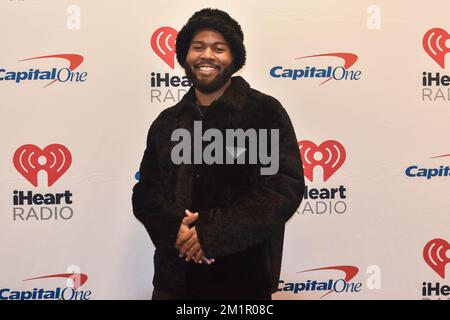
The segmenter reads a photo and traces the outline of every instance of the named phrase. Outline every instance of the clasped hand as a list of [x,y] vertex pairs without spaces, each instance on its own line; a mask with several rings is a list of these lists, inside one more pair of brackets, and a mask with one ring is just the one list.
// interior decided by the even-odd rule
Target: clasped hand
[[186,216],[182,220],[178,233],[176,241],[176,248],[178,249],[180,258],[186,257],[185,259],[188,263],[191,259],[197,263],[202,263],[204,262],[208,264],[214,263],[214,259],[206,258],[199,242],[195,226],[194,227],[190,227],[191,224],[197,220],[199,216],[198,212],[193,213],[186,209],[185,212]]

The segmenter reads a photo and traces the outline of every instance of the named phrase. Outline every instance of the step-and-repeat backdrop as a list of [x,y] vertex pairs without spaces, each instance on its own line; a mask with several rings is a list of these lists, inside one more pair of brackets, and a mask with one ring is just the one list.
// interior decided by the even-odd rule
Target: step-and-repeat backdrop
[[0,5],[1,18],[0,83],[0,267],[0,299],[150,299],[152,291],[153,246],[144,228],[132,215],[131,190],[139,178],[139,168],[149,126],[162,110],[175,104],[189,88],[182,69],[174,58],[174,43],[177,33],[193,12],[205,7],[224,9],[242,25],[248,54],[247,64],[239,73],[255,88],[276,97],[288,111],[294,125],[303,159],[307,188],[303,202],[287,225],[279,291],[272,296],[276,299],[449,299],[450,286],[450,196],[450,67],[449,2],[436,0],[423,2],[397,1],[324,0],[318,1],[175,1],[111,1],[1,0]]

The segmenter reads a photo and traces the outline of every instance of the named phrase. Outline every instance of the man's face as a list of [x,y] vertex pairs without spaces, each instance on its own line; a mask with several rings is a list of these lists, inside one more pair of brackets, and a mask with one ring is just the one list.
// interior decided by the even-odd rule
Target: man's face
[[233,73],[233,59],[230,47],[222,35],[218,32],[210,29],[206,29],[195,34],[191,41],[187,55],[185,69],[187,77],[194,85],[196,89],[204,93],[211,93],[216,91],[222,87],[226,83]]

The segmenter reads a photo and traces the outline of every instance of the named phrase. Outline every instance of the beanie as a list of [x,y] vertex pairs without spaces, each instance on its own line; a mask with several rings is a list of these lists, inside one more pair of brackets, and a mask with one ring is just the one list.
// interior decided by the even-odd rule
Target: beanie
[[234,59],[234,72],[238,71],[245,64],[246,58],[246,51],[243,43],[244,37],[241,27],[238,23],[225,12],[217,9],[206,8],[196,12],[192,16],[179,32],[176,39],[176,57],[179,64],[184,67],[188,50],[192,39],[196,33],[202,29],[211,29],[217,31],[223,36],[230,46]]

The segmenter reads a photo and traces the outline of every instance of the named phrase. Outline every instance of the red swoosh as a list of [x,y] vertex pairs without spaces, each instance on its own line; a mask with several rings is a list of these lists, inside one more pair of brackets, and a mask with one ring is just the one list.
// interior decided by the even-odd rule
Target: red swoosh
[[[302,271],[296,273],[302,273],[311,271],[324,270],[336,270],[343,271],[345,274],[344,281],[348,282],[356,276],[359,271],[359,268],[352,266],[330,266],[332,267],[327,267],[312,269]],[[319,298],[322,298],[331,293],[333,292],[331,291],[328,292]]]
[[449,157],[450,155],[450,154],[444,154],[446,155],[442,155],[431,157],[430,159],[438,158],[443,157]]
[[[34,57],[20,60],[18,61],[25,61],[44,58],[60,58],[65,59],[69,61],[69,68],[72,72],[74,70],[83,62],[84,58],[83,56],[76,54],[54,54],[56,55],[51,55]],[[44,88],[58,80],[55,79],[44,87]]]
[[[65,274],[57,274],[44,276],[27,279],[23,280],[24,281],[34,280],[38,279],[53,278],[69,278],[73,280],[74,282],[74,289],[76,290],[78,289],[87,281],[88,277],[86,274],[80,273],[67,273]],[[77,284],[75,277],[78,276],[80,281],[79,286]]]
[[[296,59],[300,59],[314,57],[320,57],[325,56],[338,57],[343,59],[344,63],[343,67],[346,69],[350,68],[353,64],[357,61],[358,57],[356,54],[350,53],[340,52],[342,53],[331,53],[312,55],[295,58]],[[328,81],[332,79],[331,77],[319,84],[321,85]]]

